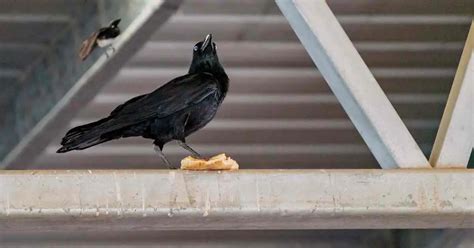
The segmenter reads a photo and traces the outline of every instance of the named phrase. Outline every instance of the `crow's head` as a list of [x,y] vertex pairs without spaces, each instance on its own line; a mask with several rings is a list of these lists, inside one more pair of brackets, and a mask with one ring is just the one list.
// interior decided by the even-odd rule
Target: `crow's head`
[[193,48],[193,57],[190,69],[190,73],[197,72],[212,72],[218,69],[223,69],[219,62],[216,49],[216,44],[212,40],[212,34],[208,34],[203,41],[198,42]]
[[199,56],[216,55],[216,46],[214,42],[212,40],[212,34],[208,34],[203,41],[198,42],[193,48],[193,55],[195,56]]

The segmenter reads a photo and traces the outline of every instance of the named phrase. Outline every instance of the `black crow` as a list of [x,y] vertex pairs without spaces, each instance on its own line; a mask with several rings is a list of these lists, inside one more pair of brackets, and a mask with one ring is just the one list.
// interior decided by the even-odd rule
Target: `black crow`
[[118,25],[122,19],[116,19],[109,24],[109,26],[101,28],[97,31],[91,34],[87,39],[83,41],[79,52],[79,56],[81,60],[85,60],[97,46],[102,48],[106,47],[110,47],[114,50],[112,46],[114,39],[119,36],[121,32]]
[[216,46],[212,39],[212,35],[208,34],[204,40],[196,44],[193,49],[193,57],[188,74],[176,78],[148,94],[138,96],[129,100],[112,111],[109,116],[95,122],[73,128],[69,130],[61,142],[62,147],[56,152],[62,153],[74,150],[81,150],[107,141],[124,137],[141,136],[148,139],[153,139],[156,151],[169,168],[173,168],[162,152],[163,147],[168,141],[176,140],[182,147],[191,152],[194,156],[201,157],[198,153],[186,144],[185,138],[203,127],[213,119],[228,90],[229,79],[219,61],[216,50]]

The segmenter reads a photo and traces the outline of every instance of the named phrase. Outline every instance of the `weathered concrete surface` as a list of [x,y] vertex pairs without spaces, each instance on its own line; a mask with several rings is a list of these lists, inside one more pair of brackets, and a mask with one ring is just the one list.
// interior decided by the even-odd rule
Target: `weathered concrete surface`
[[89,171],[1,171],[0,176],[0,232],[9,231],[87,230],[106,231],[135,230],[160,230],[247,229],[314,229],[401,228],[474,228],[474,171],[465,169],[449,170],[242,170],[235,172],[200,172],[149,170]]

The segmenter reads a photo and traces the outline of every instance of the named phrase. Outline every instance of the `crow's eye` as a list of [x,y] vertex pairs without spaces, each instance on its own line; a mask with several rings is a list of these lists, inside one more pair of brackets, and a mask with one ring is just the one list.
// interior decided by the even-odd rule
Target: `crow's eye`
[[193,50],[196,51],[198,50],[198,46],[196,46],[198,45],[194,46]]

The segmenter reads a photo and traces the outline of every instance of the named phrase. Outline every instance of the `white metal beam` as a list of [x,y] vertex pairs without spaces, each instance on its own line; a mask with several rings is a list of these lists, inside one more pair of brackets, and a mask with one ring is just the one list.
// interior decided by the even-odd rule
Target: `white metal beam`
[[151,170],[60,171],[0,171],[0,232],[11,231],[49,231],[60,230],[64,231],[87,230],[91,231],[152,230],[255,229],[367,229],[380,228],[384,229],[399,228],[474,228],[474,196],[472,187],[468,187],[474,180],[474,171],[468,170],[358,170],[242,170],[234,172],[202,172]]
[[295,0],[291,1],[277,0],[277,3],[302,43],[328,83],[334,93],[367,144],[379,163],[384,168],[427,168],[431,166],[380,87],[372,74],[324,0]]
[[433,148],[430,160],[431,165],[437,168],[467,167],[467,166],[474,142],[474,113],[473,109],[474,85],[474,20],[471,26],[454,80],[453,84]]

